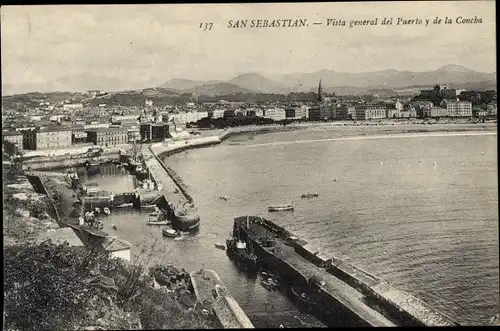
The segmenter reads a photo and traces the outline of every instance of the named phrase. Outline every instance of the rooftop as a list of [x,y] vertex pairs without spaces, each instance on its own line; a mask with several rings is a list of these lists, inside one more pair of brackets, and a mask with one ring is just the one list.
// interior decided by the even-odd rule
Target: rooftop
[[22,134],[20,132],[16,131],[2,131],[2,136],[21,136]]
[[105,250],[109,252],[113,252],[123,250],[129,249],[133,246],[130,243],[122,239],[116,237],[112,237],[105,245]]
[[98,132],[96,133],[103,132],[112,132],[123,131],[127,131],[127,128],[117,127],[112,127],[108,128],[95,128],[87,130],[89,132]]

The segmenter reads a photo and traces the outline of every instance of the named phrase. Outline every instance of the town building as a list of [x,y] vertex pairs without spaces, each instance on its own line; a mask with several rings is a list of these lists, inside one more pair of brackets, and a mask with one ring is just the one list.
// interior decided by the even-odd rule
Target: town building
[[95,145],[108,147],[111,146],[126,144],[128,143],[128,136],[127,129],[123,128],[103,128],[99,129],[87,130],[88,139],[88,143],[89,141]]
[[318,121],[322,120],[322,116],[321,109],[319,106],[313,106],[308,109],[308,120],[313,121]]
[[495,102],[490,102],[487,106],[487,114],[490,116],[497,116],[497,103]]
[[448,115],[448,111],[446,108],[438,107],[432,107],[430,110],[430,117],[436,118],[443,117],[447,117]]
[[83,109],[83,104],[81,103],[74,103],[70,104],[64,104],[63,106],[63,110],[72,110]]
[[15,131],[5,131],[7,132],[2,132],[2,137],[3,141],[7,141],[12,143],[14,145],[18,152],[23,150],[23,136],[21,132]]
[[[145,123],[141,124],[139,129],[140,139],[144,141],[162,141],[171,137],[170,130],[171,129],[169,123],[165,122],[157,123],[153,124]],[[175,123],[174,126],[175,128]]]
[[356,105],[355,108],[355,119],[358,120],[381,119],[387,117],[387,113],[386,106],[384,105]]
[[130,143],[132,143],[140,141],[141,139],[140,127],[139,127],[134,126],[127,129],[128,141]]
[[111,123],[128,124],[135,124],[139,123],[139,115],[135,114],[131,115],[117,116],[112,116],[111,119]]
[[104,94],[104,92],[100,90],[88,90],[87,93],[87,95],[93,98],[95,98],[97,96]]
[[347,120],[351,119],[351,115],[349,113],[349,108],[343,105],[336,105],[335,114],[334,119],[341,120]]
[[101,122],[88,123],[84,121],[82,121],[83,123],[83,128],[86,130],[97,129],[104,128],[108,128],[110,127],[110,123],[99,123]]
[[23,132],[23,145],[24,149],[33,150],[56,149],[68,148],[72,146],[72,130],[69,128],[36,128],[32,130],[27,130]]
[[443,87],[440,91],[440,96],[444,99],[452,100],[456,100],[457,98],[457,93],[456,89],[452,89],[447,87]]
[[453,117],[472,117],[472,103],[467,101],[450,101],[445,99],[441,104],[444,108],[446,108],[448,112],[448,116]]
[[274,121],[280,121],[286,119],[286,112],[284,108],[274,107],[272,108],[268,108],[264,110],[264,117],[267,118],[271,119]]
[[74,126],[72,129],[72,144],[75,145],[80,144],[84,144],[88,143],[88,135],[83,126]]
[[404,104],[398,100],[395,104],[394,107],[396,110],[400,112],[401,111],[404,109]]

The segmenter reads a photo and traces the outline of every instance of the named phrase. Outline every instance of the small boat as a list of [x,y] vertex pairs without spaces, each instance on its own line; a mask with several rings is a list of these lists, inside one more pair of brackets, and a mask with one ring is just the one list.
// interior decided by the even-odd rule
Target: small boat
[[143,205],[145,206],[141,206],[141,209],[155,210],[156,212],[157,206],[155,205]]
[[133,203],[123,203],[116,206],[118,208],[123,208],[132,207],[133,205]]
[[269,212],[286,211],[293,211],[294,209],[294,208],[293,204],[281,204],[277,205],[272,205],[268,206],[268,210]]
[[163,236],[174,238],[177,238],[182,236],[182,233],[180,231],[172,229],[168,228],[170,229],[163,229],[162,232]]
[[172,222],[165,220],[166,221],[161,221],[156,220],[152,221],[148,221],[147,220],[146,225],[170,225],[171,223]]
[[113,223],[112,228],[113,230],[117,230],[116,224],[115,226]]
[[269,274],[265,272],[261,272],[259,275],[261,285],[268,290],[273,291],[271,290],[276,290],[279,284],[278,280],[272,275]]
[[103,212],[105,213],[103,214],[110,215],[110,213],[111,213],[109,208],[108,207],[104,207]]
[[302,198],[312,198],[317,197],[320,195],[317,193],[304,193],[306,194],[302,194],[301,197]]
[[296,291],[295,287],[292,286],[292,292],[294,296],[298,298],[301,302],[308,304],[313,304],[315,303],[309,295],[304,292],[300,293],[300,294]]
[[149,216],[153,217],[158,216],[160,216],[161,212],[159,211],[156,211],[149,213]]
[[220,250],[224,250],[226,249],[225,245],[221,244],[214,244],[215,248],[222,249]]
[[222,201],[223,200],[227,201],[228,199],[226,195],[223,195],[219,197]]
[[101,211],[99,207],[96,207],[95,210],[96,213],[99,214],[100,214],[100,210]]

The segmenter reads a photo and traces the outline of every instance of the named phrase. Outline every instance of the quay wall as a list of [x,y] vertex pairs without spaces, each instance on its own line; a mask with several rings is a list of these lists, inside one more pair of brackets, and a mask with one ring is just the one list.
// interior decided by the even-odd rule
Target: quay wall
[[[23,169],[35,169],[39,170],[42,169],[46,170],[51,169],[57,169],[81,166],[85,165],[85,162],[89,160],[89,157],[85,154],[78,155],[71,155],[49,156],[35,157],[24,160]],[[113,161],[119,159],[119,152],[112,152],[108,153],[105,153],[97,159],[97,162],[102,163]]]

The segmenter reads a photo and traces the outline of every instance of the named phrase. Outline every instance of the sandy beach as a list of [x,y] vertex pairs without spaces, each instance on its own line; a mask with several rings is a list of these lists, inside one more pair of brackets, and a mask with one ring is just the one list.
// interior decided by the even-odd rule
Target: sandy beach
[[328,131],[332,132],[332,137],[344,137],[357,136],[380,135],[411,134],[441,132],[467,132],[471,131],[484,132],[497,132],[497,122],[479,123],[468,123],[464,120],[463,122],[437,122],[431,125],[427,124],[422,124],[423,120],[405,121],[396,121],[386,120],[378,122],[371,121],[357,122],[348,121],[344,122],[312,123],[295,123],[284,126],[280,125],[245,126],[225,129],[205,130],[192,130],[200,133],[199,137],[219,136],[226,131],[230,130],[232,135],[243,134],[260,134],[276,132],[293,131],[303,130],[304,131]]

